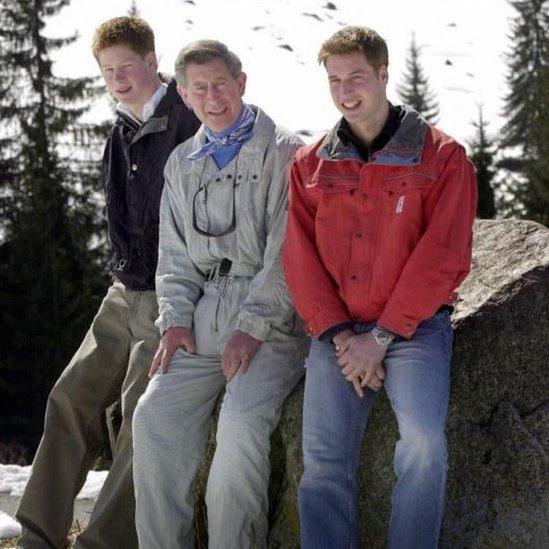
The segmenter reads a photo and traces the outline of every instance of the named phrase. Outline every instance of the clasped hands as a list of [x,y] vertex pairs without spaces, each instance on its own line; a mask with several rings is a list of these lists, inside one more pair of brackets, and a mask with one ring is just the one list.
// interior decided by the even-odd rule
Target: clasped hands
[[357,334],[352,329],[346,329],[336,335],[333,339],[338,359],[338,363],[345,378],[352,383],[357,395],[362,398],[364,394],[364,387],[368,386],[371,390],[380,391],[386,374],[382,364],[387,350],[386,346],[378,344],[371,333]]
[[[222,368],[225,379],[229,381],[237,372],[244,373],[248,370],[251,360],[258,350],[262,342],[239,330],[235,330],[232,334],[227,343],[222,356]],[[148,375],[152,377],[156,372],[166,373],[168,369],[171,359],[177,348],[182,348],[192,354],[196,353],[196,343],[191,329],[184,327],[172,327],[164,332],[150,367]]]

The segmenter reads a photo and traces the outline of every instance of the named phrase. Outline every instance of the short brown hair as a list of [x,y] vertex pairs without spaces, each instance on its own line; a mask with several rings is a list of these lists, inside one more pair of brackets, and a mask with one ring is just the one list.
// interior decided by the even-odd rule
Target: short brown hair
[[154,38],[154,34],[151,28],[144,20],[137,17],[121,16],[109,20],[103,23],[96,29],[92,42],[92,51],[97,60],[100,52],[105,48],[116,45],[126,45],[136,53],[143,57],[150,52],[155,52]]
[[331,55],[349,54],[358,51],[364,54],[369,64],[378,72],[382,65],[388,66],[389,62],[387,45],[384,39],[374,30],[368,27],[356,26],[347,26],[334,34],[323,43],[318,55],[318,60],[319,64],[325,64],[327,58]]
[[177,56],[175,64],[175,79],[179,85],[185,85],[186,68],[190,64],[204,64],[215,59],[222,59],[226,64],[232,76],[235,78],[242,72],[242,64],[238,56],[230,50],[226,45],[221,42],[214,40],[203,39],[198,41],[193,42],[184,47]]

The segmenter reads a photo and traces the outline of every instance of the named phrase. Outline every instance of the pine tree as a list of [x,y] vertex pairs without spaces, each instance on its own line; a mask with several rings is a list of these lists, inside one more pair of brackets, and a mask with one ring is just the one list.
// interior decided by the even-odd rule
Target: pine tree
[[502,131],[502,145],[510,150],[516,164],[522,167],[523,183],[516,188],[512,198],[518,203],[514,209],[522,210],[524,216],[549,225],[549,49],[549,0],[517,0],[510,3],[518,13],[512,23],[510,39],[511,45],[507,59],[508,67],[507,82],[510,90],[505,99],[504,114],[508,120]]
[[80,121],[99,89],[92,78],[60,78],[53,74],[50,53],[74,42],[75,37],[51,39],[44,36],[45,19],[58,13],[71,0],[0,0],[0,126],[2,138],[0,153],[2,176],[0,191],[1,224],[0,311],[0,371],[5,382],[0,388],[0,417],[5,418],[0,430],[0,437],[6,440],[16,434],[31,444],[36,443],[40,433],[47,394],[79,342],[104,289],[102,234],[99,204],[101,194],[98,170],[98,142],[104,138],[104,127],[84,124]]
[[415,33],[412,33],[412,38],[405,63],[406,71],[403,76],[403,81],[401,85],[397,87],[397,92],[402,101],[412,107],[428,121],[432,124],[437,124],[439,116],[439,107],[434,94],[431,90],[426,76],[420,62],[421,47],[417,45]]
[[495,173],[494,162],[493,142],[487,135],[486,128],[487,124],[484,119],[483,115],[482,106],[479,106],[478,113],[478,121],[473,123],[476,133],[475,138],[470,142],[471,152],[470,158],[475,165],[477,178],[478,192],[477,217],[485,219],[495,218],[496,210],[494,197],[493,182]]

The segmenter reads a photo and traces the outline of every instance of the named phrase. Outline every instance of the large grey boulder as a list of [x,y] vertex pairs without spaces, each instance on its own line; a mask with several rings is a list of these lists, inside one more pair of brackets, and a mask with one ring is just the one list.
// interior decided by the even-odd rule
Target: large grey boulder
[[476,225],[472,273],[461,287],[461,299],[455,314],[456,332],[453,367],[453,386],[448,425],[450,460],[446,508],[442,540],[445,547],[549,547],[549,230],[532,221],[481,221]]
[[[452,368],[452,391],[447,428],[449,447],[449,467],[445,513],[440,546],[450,548],[540,548],[549,546],[549,229],[533,222],[506,220],[476,221],[472,272],[460,288],[460,298],[454,314],[455,334]],[[385,395],[381,395],[375,407],[365,436],[360,474],[360,508],[362,547],[385,547],[390,507],[390,494],[395,479],[392,466],[393,450],[398,437],[396,422]],[[299,520],[297,508],[297,488],[302,469],[300,453],[302,389],[301,383],[285,406],[281,424],[273,438],[269,547],[299,548]],[[197,524],[198,537],[204,542],[204,529]]]

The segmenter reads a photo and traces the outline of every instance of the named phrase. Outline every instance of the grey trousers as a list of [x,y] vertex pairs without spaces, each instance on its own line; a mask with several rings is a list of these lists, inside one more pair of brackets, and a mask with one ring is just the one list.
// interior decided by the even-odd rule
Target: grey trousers
[[246,295],[248,278],[237,278],[231,281],[229,290],[219,288],[216,282],[208,282],[194,315],[194,331],[198,354],[190,354],[183,350],[177,350],[166,374],[155,374],[136,409],[134,423],[134,478],[137,506],[136,515],[139,544],[144,549],[172,549],[192,547],[193,484],[207,441],[209,419],[218,395],[225,389],[217,426],[216,448],[208,479],[206,494],[209,546],[218,549],[240,549],[266,547],[267,525],[270,436],[279,419],[283,402],[304,373],[303,363],[308,350],[307,338],[292,335],[290,326],[288,331],[274,329],[268,340],[263,342],[245,374],[238,373],[227,384],[221,370],[221,354],[233,328],[240,301]]
[[128,290],[119,281],[111,286],[80,347],[52,390],[48,399],[43,436],[33,463],[32,473],[21,500],[16,516],[25,529],[18,545],[27,549],[60,548],[66,546],[68,533],[72,523],[74,500],[100,450],[102,441],[101,418],[106,408],[118,399],[122,399],[122,422],[114,451],[112,466],[93,510],[88,526],[76,541],[75,547],[100,549],[137,548],[137,539],[134,522],[135,508],[132,478],[132,415],[138,399],[146,388],[148,368],[158,344],[159,335],[154,323],[157,316],[156,296],[153,291],[141,292]]

